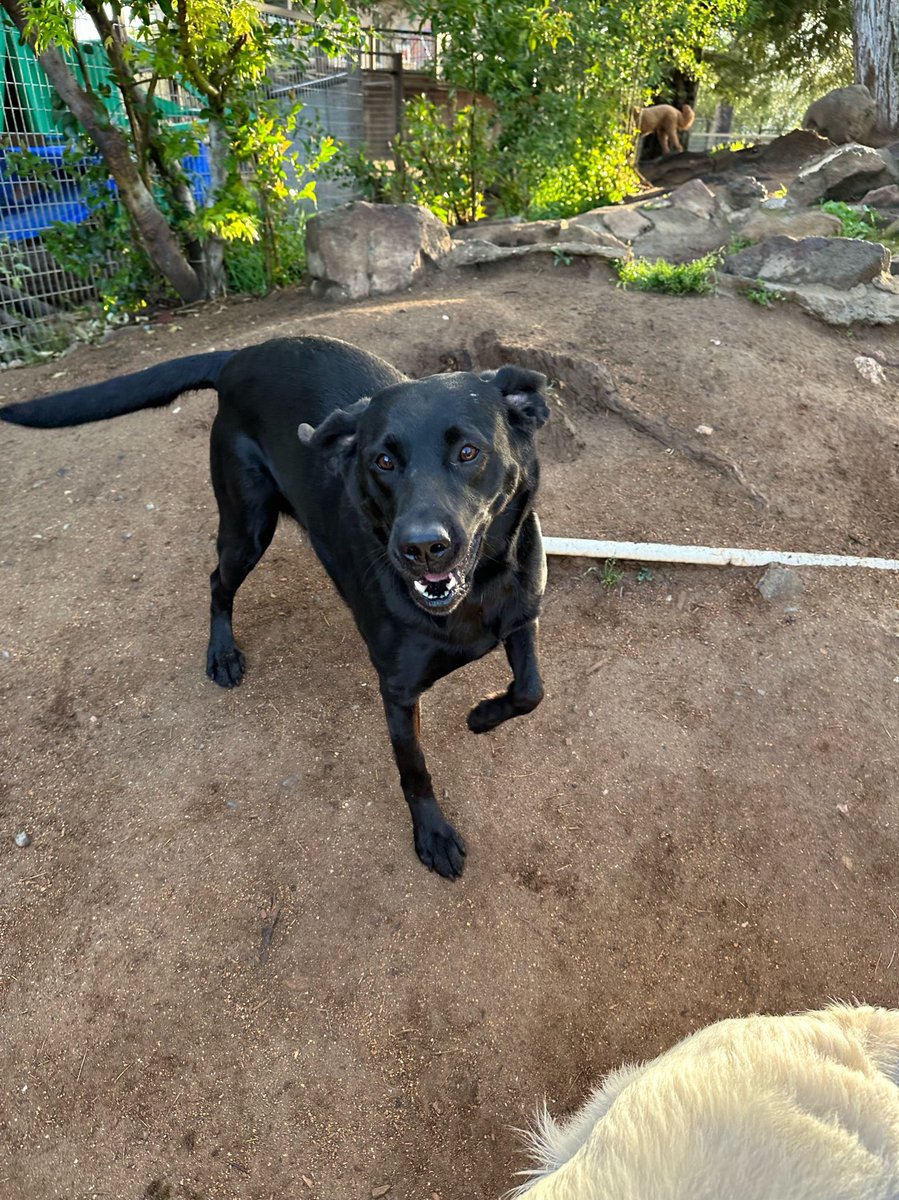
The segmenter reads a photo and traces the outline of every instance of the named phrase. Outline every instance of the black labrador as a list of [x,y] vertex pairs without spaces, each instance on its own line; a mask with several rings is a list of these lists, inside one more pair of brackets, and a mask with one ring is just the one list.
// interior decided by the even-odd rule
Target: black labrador
[[533,433],[549,419],[542,375],[512,365],[479,374],[461,372],[411,380],[375,356],[333,338],[281,338],[248,348],[190,356],[112,380],[0,409],[0,419],[37,427],[71,426],[166,404],[187,390],[215,386],[220,404],[211,432],[211,474],[219,509],[218,564],[211,577],[211,625],[206,674],[224,688],[240,684],[245,662],[231,632],[234,594],[267,549],[281,513],[297,520],[352,613],[378,673],[391,743],[412,817],[416,850],[424,865],[451,879],[462,872],[465,844],[439,808],[419,741],[420,697],[435,681],[503,644],[514,676],[506,692],[479,702],[468,715],[468,728],[480,734],[535,708],[544,696],[537,658],[537,620],[547,572],[534,500],[539,476]]

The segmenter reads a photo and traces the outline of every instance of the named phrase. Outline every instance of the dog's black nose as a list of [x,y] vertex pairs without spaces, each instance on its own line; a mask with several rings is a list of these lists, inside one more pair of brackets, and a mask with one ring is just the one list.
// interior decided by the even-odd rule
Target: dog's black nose
[[430,568],[437,567],[450,553],[452,545],[452,538],[446,529],[436,524],[428,527],[410,528],[405,531],[400,543],[400,553],[410,562]]

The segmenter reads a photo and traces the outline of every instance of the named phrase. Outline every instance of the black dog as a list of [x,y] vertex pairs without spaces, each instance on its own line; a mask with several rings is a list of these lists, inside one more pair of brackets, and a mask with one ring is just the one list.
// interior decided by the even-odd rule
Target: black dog
[[549,417],[541,375],[509,365],[494,372],[441,374],[413,381],[372,355],[332,338],[304,337],[274,340],[251,348],[191,356],[103,383],[0,409],[0,419],[43,428],[75,425],[164,404],[192,388],[217,387],[220,405],[211,433],[211,474],[219,508],[218,565],[211,575],[211,626],[206,673],[224,688],[237,685],[244,672],[244,656],[233,641],[232,610],[236,591],[270,544],[280,513],[297,520],[351,611],[378,673],[391,742],[413,824],[416,851],[424,864],[450,879],[462,872],[465,843],[440,811],[419,742],[420,695],[438,679],[503,643],[514,677],[506,692],[480,702],[467,717],[470,730],[483,733],[538,706],[543,694],[536,652],[537,619],[547,574],[539,524],[533,506],[539,473],[532,435]]

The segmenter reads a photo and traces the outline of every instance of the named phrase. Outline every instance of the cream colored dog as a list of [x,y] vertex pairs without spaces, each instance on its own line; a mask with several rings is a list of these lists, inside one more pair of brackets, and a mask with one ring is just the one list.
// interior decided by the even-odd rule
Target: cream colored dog
[[724,1020],[690,1036],[651,1062],[612,1072],[576,1114],[560,1125],[544,1110],[528,1139],[534,1160],[533,1179],[513,1193],[531,1200],[895,1200],[899,1193],[899,1011],[839,1005],[797,1015]]
[[674,145],[677,152],[682,152],[683,148],[678,137],[678,130],[688,130],[693,125],[695,118],[694,110],[686,103],[681,110],[671,105],[661,104],[635,110],[635,115],[641,135],[656,133],[663,154],[668,154],[670,142]]

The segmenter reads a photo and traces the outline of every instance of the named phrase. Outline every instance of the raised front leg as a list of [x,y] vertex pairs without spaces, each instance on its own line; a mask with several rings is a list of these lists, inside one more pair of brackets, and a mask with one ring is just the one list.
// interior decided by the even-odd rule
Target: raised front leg
[[418,699],[411,705],[397,703],[382,693],[389,733],[404,795],[412,816],[415,849],[424,865],[446,878],[453,879],[462,873],[465,853],[464,841],[444,816],[436,799],[420,744],[420,705]]
[[489,731],[511,718],[529,713],[537,707],[543,698],[544,690],[539,668],[537,645],[538,624],[536,620],[515,632],[506,639],[504,645],[513,674],[513,679],[507,691],[483,700],[472,709],[468,717],[468,726],[475,734]]

